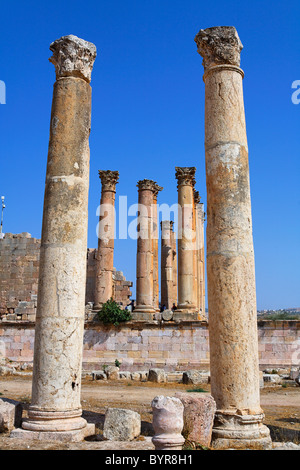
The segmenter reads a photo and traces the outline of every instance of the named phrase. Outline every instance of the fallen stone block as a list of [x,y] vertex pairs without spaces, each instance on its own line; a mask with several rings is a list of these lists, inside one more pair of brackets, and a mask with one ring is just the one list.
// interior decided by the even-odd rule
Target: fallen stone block
[[140,373],[138,372],[132,372],[131,375],[131,380],[136,381],[140,381]]
[[166,375],[164,369],[154,368],[149,370],[148,378],[148,382],[149,381],[157,383],[162,383],[166,382]]
[[127,371],[120,371],[119,374],[119,379],[122,380],[131,380],[131,372]]
[[107,380],[107,377],[104,371],[93,371],[92,374],[92,379],[95,380]]
[[0,399],[0,432],[10,432],[16,427],[20,427],[22,418],[22,407],[21,403],[16,401],[3,398],[5,399]]
[[114,408],[108,408],[105,415],[105,419],[103,433],[104,438],[108,440],[117,441],[130,441],[134,439],[140,435],[141,431],[141,418],[139,414],[131,410],[126,409]]
[[108,366],[105,370],[106,375],[109,380],[118,380],[119,378],[119,367],[113,366]]
[[277,374],[264,374],[263,376],[264,382],[268,383],[279,384],[282,382],[282,378]]
[[183,403],[184,409],[183,416],[184,420],[183,435],[189,441],[194,442],[206,447],[210,447],[215,412],[216,410],[216,404],[212,396],[208,394],[196,393],[186,393],[178,392],[174,395]]
[[3,376],[13,374],[17,371],[16,370],[14,367],[3,366],[0,366],[0,376]]
[[292,380],[295,380],[298,376],[300,372],[300,368],[298,367],[292,367],[289,374],[289,378]]
[[209,382],[209,375],[203,371],[195,370],[191,370],[183,372],[182,382],[185,384],[193,384],[195,385],[200,384],[204,384]]
[[174,383],[182,383],[183,376],[183,372],[177,371],[173,372],[168,372],[167,375],[167,382]]

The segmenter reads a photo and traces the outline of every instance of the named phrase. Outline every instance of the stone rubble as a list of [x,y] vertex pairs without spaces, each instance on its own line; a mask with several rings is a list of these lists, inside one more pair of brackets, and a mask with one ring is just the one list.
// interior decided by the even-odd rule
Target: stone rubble
[[104,438],[108,440],[119,441],[131,441],[139,436],[141,432],[141,418],[139,414],[131,410],[118,408],[108,408],[105,414],[105,419],[103,433]]

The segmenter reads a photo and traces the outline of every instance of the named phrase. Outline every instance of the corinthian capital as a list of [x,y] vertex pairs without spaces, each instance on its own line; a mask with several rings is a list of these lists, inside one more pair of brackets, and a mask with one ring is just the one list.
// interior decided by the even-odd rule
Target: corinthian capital
[[157,184],[155,182],[154,191],[154,195],[153,193],[154,199],[157,199],[158,193],[159,192],[163,190],[163,187],[161,187]]
[[205,70],[213,66],[226,64],[229,65],[240,66],[240,53],[243,47],[237,32],[235,28],[230,26],[219,26],[202,30],[196,35],[195,40],[198,49],[198,53],[203,57],[203,65]]
[[158,186],[156,182],[152,180],[146,179],[138,181],[137,186],[139,190],[149,190],[153,191],[154,194],[156,190],[157,192],[157,186]]
[[199,204],[201,199],[200,194],[199,196],[199,191],[196,191],[194,188],[194,200],[195,204]]
[[114,191],[115,193],[116,187],[117,182],[118,184],[119,177],[119,173],[118,171],[104,170],[99,170],[99,176],[101,180],[102,187],[102,191]]
[[93,44],[77,37],[73,35],[67,35],[69,36],[64,36],[50,44],[50,49],[54,55],[48,60],[55,65],[56,73],[56,79],[69,76],[81,78],[89,83],[91,80],[91,74],[96,56],[96,46]]
[[195,176],[196,168],[194,167],[175,167],[175,172],[176,170],[175,177],[176,177],[178,181],[178,185],[188,185],[193,187],[195,184]]

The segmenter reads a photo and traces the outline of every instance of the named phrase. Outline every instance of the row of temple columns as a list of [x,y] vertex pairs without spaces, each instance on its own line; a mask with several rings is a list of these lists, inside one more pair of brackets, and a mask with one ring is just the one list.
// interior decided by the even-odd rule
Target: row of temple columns
[[[159,231],[157,201],[158,193],[163,189],[154,181],[146,179],[138,182],[138,231],[136,273],[136,305],[133,316],[133,320],[152,320],[161,307],[169,309],[179,304],[173,318],[179,320],[205,320],[205,285],[204,252],[204,218],[203,205],[200,201],[199,193],[195,189],[195,167],[176,167],[176,176],[178,183],[178,238],[174,232],[174,221],[165,220],[161,221],[161,298],[159,303],[159,251],[158,247]],[[102,185],[100,208],[95,290],[95,310],[99,309],[105,302],[114,297],[113,286],[114,236],[115,194],[119,175],[117,171],[101,170],[99,174]],[[178,270],[177,267],[177,237],[178,239]]]
[[[211,392],[217,404],[217,409],[213,432],[213,447],[218,448],[268,448],[271,444],[268,428],[263,425],[263,413],[260,407],[257,320],[247,140],[245,122],[242,81],[244,74],[240,67],[241,42],[234,27],[215,27],[199,31],[195,39],[199,53],[203,58],[205,90],[205,142],[207,205],[207,229],[206,233]],[[80,398],[84,319],[89,177],[89,143],[91,108],[91,74],[96,54],[96,46],[74,36],[65,36],[51,44],[52,58],[56,71],[52,106],[41,245],[37,315],[36,320],[32,398],[27,418],[13,436],[25,439],[30,436],[41,439],[79,440],[95,431],[82,417]],[[179,201],[186,203],[188,226],[181,224],[182,237],[178,236],[178,311],[188,316],[195,314],[196,302],[193,274],[196,265],[190,243],[189,229],[198,220],[193,209],[193,170],[187,172],[177,169]],[[137,311],[142,314],[155,312],[157,305],[157,266],[154,273],[152,240],[138,238]],[[139,200],[148,208],[153,198],[153,190],[139,182]],[[107,273],[111,267],[112,246],[107,243],[107,261],[99,257],[99,264],[106,267]],[[142,213],[140,231],[152,226],[150,210]],[[99,294],[107,286],[99,281]],[[106,196],[113,199],[113,191],[108,190]]]

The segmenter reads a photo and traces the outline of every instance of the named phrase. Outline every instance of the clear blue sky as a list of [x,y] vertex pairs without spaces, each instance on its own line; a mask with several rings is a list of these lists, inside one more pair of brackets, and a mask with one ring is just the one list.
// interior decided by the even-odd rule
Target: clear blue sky
[[[101,187],[97,169],[117,170],[121,173],[116,195],[127,195],[129,205],[137,202],[137,180],[146,178],[153,179],[165,188],[158,201],[172,204],[178,201],[174,166],[197,166],[197,189],[206,204],[204,141],[204,90],[202,60],[197,53],[193,37],[202,28],[220,25],[236,26],[243,45],[241,65],[245,72],[244,92],[249,151],[258,308],[300,307],[299,270],[299,212],[300,206],[299,183],[299,141],[300,105],[291,103],[292,81],[300,79],[300,1],[233,1],[169,0],[19,1],[1,2],[1,60],[0,79],[6,83],[6,105],[0,105],[1,129],[0,193],[6,197],[4,232],[29,232],[35,237],[40,238],[52,94],[52,86],[55,80],[54,66],[48,62],[50,42],[64,35],[73,34],[96,44],[98,53],[92,76],[93,98],[92,112],[90,193],[89,198],[89,247],[96,247],[96,209],[99,203]],[[135,240],[115,240],[115,266],[135,283],[136,244]]]

